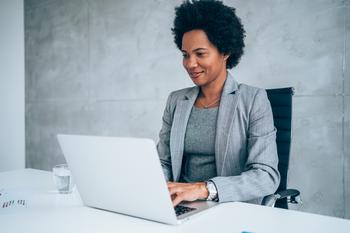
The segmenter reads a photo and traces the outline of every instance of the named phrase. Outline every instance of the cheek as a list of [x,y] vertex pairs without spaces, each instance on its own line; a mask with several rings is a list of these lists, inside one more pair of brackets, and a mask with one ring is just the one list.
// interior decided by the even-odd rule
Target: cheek
[[213,71],[214,70],[215,70],[216,65],[216,61],[213,59],[208,59],[204,61],[201,64],[202,67],[209,73]]
[[204,59],[203,59],[199,62],[198,63],[202,68],[206,69],[210,69],[210,68],[212,64],[212,60],[208,58]]
[[212,70],[220,70],[222,68],[223,62],[222,64],[222,59],[219,57],[213,57],[213,59],[211,59],[210,66]]
[[186,70],[188,65],[188,60],[187,62],[184,58],[182,61],[183,68],[184,67]]

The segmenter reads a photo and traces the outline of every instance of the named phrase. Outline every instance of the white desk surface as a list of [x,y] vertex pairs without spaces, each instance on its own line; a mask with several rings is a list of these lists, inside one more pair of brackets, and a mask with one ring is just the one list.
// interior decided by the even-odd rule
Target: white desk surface
[[25,169],[0,173],[0,189],[7,191],[9,196],[14,195],[14,199],[27,199],[27,207],[1,208],[4,197],[0,197],[0,232],[8,233],[17,232],[33,233],[46,232],[82,232],[86,233],[93,232],[150,232],[154,233],[161,232],[198,232],[203,233],[208,232],[212,233],[227,232],[290,232],[294,233],[305,232],[350,232],[350,220],[305,213],[236,202],[222,204],[206,211],[200,215],[178,226],[174,226],[140,219],[119,214],[83,206],[78,193],[66,194],[57,194],[54,190],[51,172],[30,169]]

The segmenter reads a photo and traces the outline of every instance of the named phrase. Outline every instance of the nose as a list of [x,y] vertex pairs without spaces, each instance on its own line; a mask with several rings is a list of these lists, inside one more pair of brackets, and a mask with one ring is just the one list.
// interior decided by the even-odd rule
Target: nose
[[184,60],[184,64],[185,68],[189,69],[197,67],[198,64],[196,58],[194,56],[190,56],[185,59]]

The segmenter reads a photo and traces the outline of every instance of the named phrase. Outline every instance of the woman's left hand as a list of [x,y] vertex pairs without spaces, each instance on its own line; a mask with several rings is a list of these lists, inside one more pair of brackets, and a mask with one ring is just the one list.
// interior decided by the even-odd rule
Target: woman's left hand
[[209,194],[205,182],[191,183],[168,182],[167,185],[168,185],[168,189],[170,193],[173,204],[174,207],[183,201],[194,201],[200,199],[205,199],[207,198]]

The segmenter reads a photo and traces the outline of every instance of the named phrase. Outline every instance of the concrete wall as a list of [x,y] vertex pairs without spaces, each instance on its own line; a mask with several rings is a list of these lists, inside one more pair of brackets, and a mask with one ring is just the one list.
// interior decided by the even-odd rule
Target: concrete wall
[[0,88],[0,172],[10,170],[24,168],[25,164],[25,107],[24,88],[25,84],[24,73],[24,13],[23,0],[0,0]]
[[[105,0],[101,1],[67,0],[56,1],[52,0],[32,1],[28,0],[25,5],[26,33],[26,136],[27,167],[49,170],[55,164],[65,162],[55,137],[56,133],[72,133],[104,135],[150,137],[156,140],[161,124],[161,117],[167,95],[170,91],[192,85],[181,65],[181,54],[175,47],[170,31],[174,15],[173,8],[182,1],[149,1]],[[293,208],[315,213],[350,218],[350,123],[350,83],[349,76],[350,0],[280,1],[276,0],[256,1],[251,0],[233,1],[224,2],[237,8],[237,13],[241,17],[247,32],[247,49],[241,63],[232,73],[241,82],[267,88],[287,86],[294,86],[296,90],[294,101],[293,139],[289,185],[301,190],[304,204]]]

